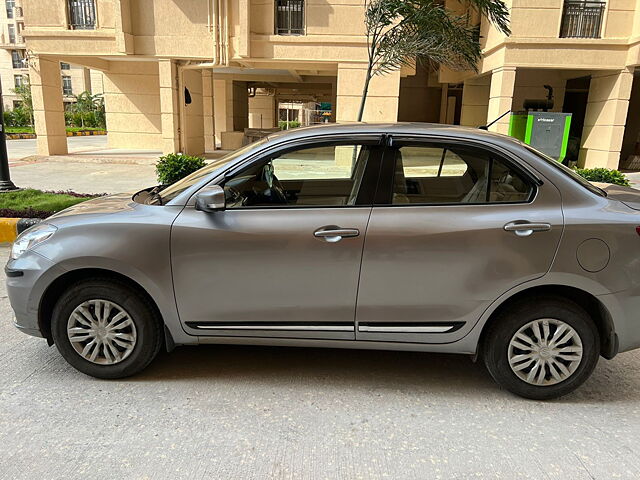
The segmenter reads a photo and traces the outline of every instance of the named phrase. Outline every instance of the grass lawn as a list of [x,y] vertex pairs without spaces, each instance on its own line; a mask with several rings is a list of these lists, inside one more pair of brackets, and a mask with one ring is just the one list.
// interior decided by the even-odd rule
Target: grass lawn
[[5,131],[7,134],[14,133],[34,133],[34,128],[32,127],[7,127],[9,126],[5,127]]
[[26,189],[21,191],[4,193],[0,193],[0,217],[36,217],[43,218],[68,207],[93,198],[92,196],[79,196],[76,194],[45,192],[34,189]]

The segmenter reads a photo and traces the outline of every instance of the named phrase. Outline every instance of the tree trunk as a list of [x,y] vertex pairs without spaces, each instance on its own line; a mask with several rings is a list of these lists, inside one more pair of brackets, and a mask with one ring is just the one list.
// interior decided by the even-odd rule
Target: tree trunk
[[371,78],[372,66],[370,63],[367,70],[365,82],[362,95],[360,107],[357,120],[358,122],[362,122],[368,91]]

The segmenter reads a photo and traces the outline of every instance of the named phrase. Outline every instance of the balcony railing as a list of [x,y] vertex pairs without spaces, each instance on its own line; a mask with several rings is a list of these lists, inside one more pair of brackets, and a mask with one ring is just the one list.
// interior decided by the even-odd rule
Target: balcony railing
[[562,22],[560,38],[600,38],[606,2],[600,1],[580,1],[572,0],[570,1],[565,1]]
[[304,0],[276,0],[276,34],[281,35],[302,35],[305,33],[304,22]]
[[69,24],[71,29],[95,29],[96,23],[96,12],[94,0],[69,0],[68,4],[69,12]]

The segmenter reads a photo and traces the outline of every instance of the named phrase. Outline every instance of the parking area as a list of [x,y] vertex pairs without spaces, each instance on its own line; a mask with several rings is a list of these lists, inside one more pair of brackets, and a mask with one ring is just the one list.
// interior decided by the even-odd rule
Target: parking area
[[[592,378],[577,392],[556,402],[525,401],[497,388],[483,367],[464,357],[414,353],[226,346],[180,347],[170,354],[163,353],[144,373],[128,380],[100,381],[75,372],[45,341],[20,334],[12,325],[12,315],[3,282],[0,297],[0,479],[42,478],[213,479],[493,478],[578,479],[640,478],[640,352],[622,354],[610,362],[601,360]],[[5,263],[9,248],[1,247],[0,262]]]

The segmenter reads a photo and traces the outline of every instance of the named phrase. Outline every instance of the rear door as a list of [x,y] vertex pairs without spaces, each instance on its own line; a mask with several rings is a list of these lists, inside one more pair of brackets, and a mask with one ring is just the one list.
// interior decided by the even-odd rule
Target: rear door
[[376,200],[368,226],[359,288],[356,321],[357,340],[428,343],[445,343],[455,341],[467,334],[491,302],[513,287],[544,275],[550,267],[557,249],[563,227],[560,194],[550,182],[540,185],[513,159],[485,146],[476,146],[448,141],[404,141],[395,139],[385,153]]

